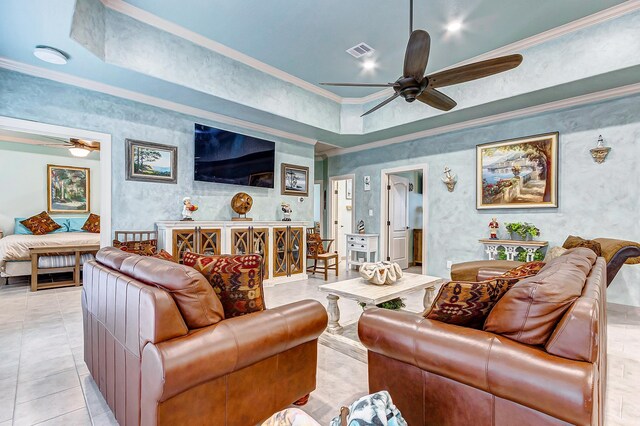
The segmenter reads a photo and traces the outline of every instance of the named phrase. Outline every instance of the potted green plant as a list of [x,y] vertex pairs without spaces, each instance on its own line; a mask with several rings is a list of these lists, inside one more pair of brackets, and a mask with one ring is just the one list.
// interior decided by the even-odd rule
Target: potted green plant
[[531,240],[540,235],[540,230],[536,226],[532,224],[526,223],[526,238],[527,240]]
[[524,240],[527,234],[526,228],[526,224],[519,222],[514,222],[510,223],[506,223],[505,227],[507,231],[510,235],[510,239],[515,240]]
[[[377,307],[392,310],[399,310],[405,307],[407,307],[406,306],[403,299],[401,298],[396,298],[376,305]],[[366,304],[362,302],[358,302],[358,303],[364,311]]]

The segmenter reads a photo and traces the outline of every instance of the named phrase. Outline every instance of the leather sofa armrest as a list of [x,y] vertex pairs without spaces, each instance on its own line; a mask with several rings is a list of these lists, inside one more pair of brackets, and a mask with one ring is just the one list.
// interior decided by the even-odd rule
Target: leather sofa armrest
[[451,270],[451,281],[466,281],[473,282],[488,279],[500,275],[505,272],[522,264],[523,262],[503,260],[484,260],[480,261],[475,261],[459,263],[452,265]]
[[327,323],[327,314],[325,308],[317,301],[305,300],[272,309],[224,320],[218,323],[192,332],[188,335],[180,337],[154,345],[150,344],[146,345],[142,354],[142,397],[160,402],[198,385],[233,372],[302,344],[316,339],[325,330]]
[[466,328],[426,319],[416,314],[374,308],[366,311],[360,318],[358,330],[361,341],[368,350],[414,366],[428,372],[451,379],[575,424],[590,424],[594,414],[584,411],[585,403],[593,398],[593,390],[597,383],[597,368],[590,363],[571,360],[549,354],[542,349],[521,344],[504,337],[479,330]]

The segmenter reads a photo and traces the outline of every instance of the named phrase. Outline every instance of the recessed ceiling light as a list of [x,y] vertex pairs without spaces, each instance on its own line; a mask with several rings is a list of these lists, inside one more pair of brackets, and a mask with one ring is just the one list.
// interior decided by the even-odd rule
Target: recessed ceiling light
[[34,55],[41,60],[49,63],[62,65],[67,63],[68,59],[67,55],[61,51],[52,47],[39,45],[40,46],[36,46],[33,52]]
[[371,60],[367,60],[363,62],[362,65],[365,70],[373,70],[376,66],[376,65],[375,61]]
[[460,21],[451,21],[446,27],[447,31],[450,32],[456,32],[461,30],[462,26],[462,22]]

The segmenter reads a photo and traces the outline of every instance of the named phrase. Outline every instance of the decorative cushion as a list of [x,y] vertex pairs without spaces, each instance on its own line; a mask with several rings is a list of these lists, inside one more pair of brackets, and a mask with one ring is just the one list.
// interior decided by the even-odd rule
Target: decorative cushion
[[218,255],[212,256],[194,255],[198,256],[193,267],[204,275],[210,283],[222,303],[226,318],[236,317],[249,313],[265,310],[262,281],[263,276],[261,255],[251,254],[246,255]]
[[127,252],[137,254],[144,256],[152,256],[156,254],[157,250],[157,239],[152,239],[150,240],[133,241],[121,242],[117,240],[113,240],[113,247],[114,247]]
[[434,303],[429,311],[424,314],[425,318],[467,327],[481,329],[487,316],[493,307],[507,291],[513,285],[518,282],[519,278],[509,278],[497,277],[489,280],[478,282],[469,282],[451,281],[442,285]]
[[201,254],[190,252],[184,252],[182,258],[182,263],[185,265],[189,266],[194,267],[198,259],[202,257],[206,257],[207,256]]
[[597,256],[601,256],[602,252],[600,243],[594,240],[587,240],[577,236],[572,236],[570,235],[563,244],[563,248],[568,249],[579,247],[585,247],[590,249],[594,251]]
[[46,211],[43,211],[39,214],[31,217],[21,221],[20,223],[26,227],[30,231],[35,235],[43,235],[54,231],[63,227],[57,223],[50,217]]
[[93,213],[89,215],[81,229],[91,233],[100,233],[100,216]]
[[558,322],[566,311],[581,294],[588,274],[596,259],[596,255],[592,250],[584,248],[577,248],[569,251],[562,256],[548,263],[537,275],[521,280],[516,284],[498,301],[487,317],[484,327],[485,331],[496,333],[525,344],[532,345],[544,345],[552,334]]
[[173,257],[172,255],[163,249],[162,248],[159,252],[151,256],[152,257],[156,258],[170,261],[176,263],[178,263]]
[[[140,281],[163,289],[169,293],[175,302],[190,330],[207,326],[214,324],[224,319],[224,312],[219,299],[205,278],[192,268],[174,263],[165,261],[148,256],[136,256],[132,255],[123,260],[120,267],[121,272]],[[97,255],[100,260],[100,252],[107,249],[102,249]]]
[[550,261],[563,255],[567,250],[566,248],[558,246],[553,246],[547,250],[544,260],[545,263],[550,262]]
[[537,261],[533,261],[518,266],[504,273],[500,276],[504,278],[517,278],[521,279],[527,277],[535,275],[545,266],[545,262]]
[[[23,217],[21,218],[14,218],[14,234],[21,235],[34,235],[28,228],[24,226],[21,222],[27,219]],[[51,219],[61,227],[51,233],[58,233],[71,232],[68,226],[68,219],[59,217],[52,217]]]
[[325,253],[325,251],[321,235],[317,233],[312,233],[307,236],[307,248],[309,256],[313,256],[323,254]]

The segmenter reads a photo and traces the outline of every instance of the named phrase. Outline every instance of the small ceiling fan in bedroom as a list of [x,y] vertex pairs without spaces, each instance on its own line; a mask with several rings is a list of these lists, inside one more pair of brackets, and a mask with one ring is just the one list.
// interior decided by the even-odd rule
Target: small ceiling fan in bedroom
[[413,0],[410,0],[410,38],[406,49],[402,76],[395,83],[319,83],[322,85],[352,87],[392,87],[396,93],[366,112],[362,116],[367,115],[386,105],[397,98],[402,96],[408,103],[417,100],[440,110],[449,111],[457,105],[454,100],[435,89],[486,77],[515,68],[522,62],[522,55],[516,54],[495,58],[457,67],[429,75],[424,75],[428,61],[430,50],[430,36],[426,30],[413,30]]
[[89,155],[92,151],[100,151],[100,143],[96,141],[88,141],[80,139],[74,138],[65,139],[55,138],[49,138],[55,140],[60,141],[60,143],[48,144],[42,144],[42,146],[51,146],[68,148],[70,152],[73,156],[80,157],[85,157]]

